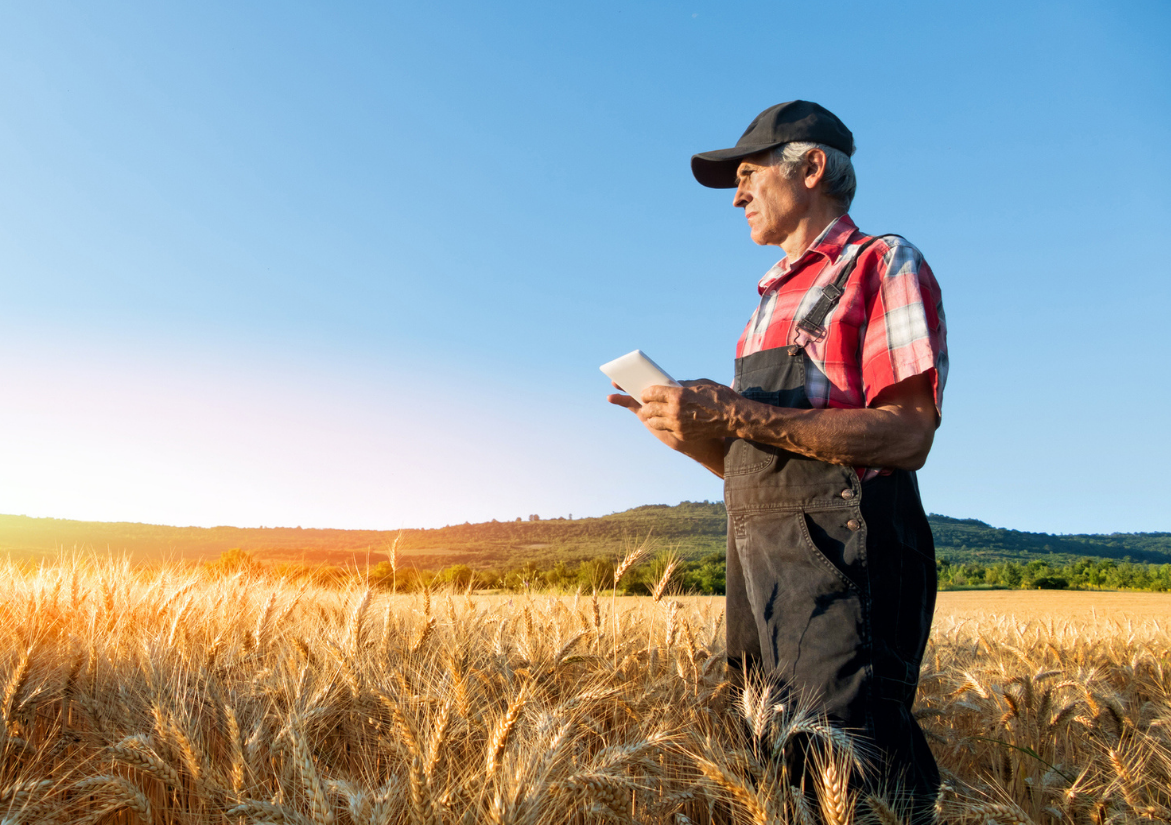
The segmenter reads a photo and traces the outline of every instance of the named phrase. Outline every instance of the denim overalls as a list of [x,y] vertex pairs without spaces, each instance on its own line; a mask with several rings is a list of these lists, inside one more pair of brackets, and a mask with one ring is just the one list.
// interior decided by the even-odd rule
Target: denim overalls
[[[911,709],[935,605],[936,575],[933,539],[920,500],[915,474],[901,469],[861,483],[855,468],[834,465],[743,439],[728,439],[725,458],[725,500],[729,517],[727,564],[727,651],[733,676],[742,677],[746,670],[761,669],[788,691],[806,695],[836,723],[861,733],[879,753],[879,770],[926,803],[937,794],[940,774]],[[784,408],[812,408],[805,391],[805,352],[799,345],[764,350],[736,360],[734,389],[748,398]],[[798,326],[815,334],[839,299],[858,256],[853,257]]]

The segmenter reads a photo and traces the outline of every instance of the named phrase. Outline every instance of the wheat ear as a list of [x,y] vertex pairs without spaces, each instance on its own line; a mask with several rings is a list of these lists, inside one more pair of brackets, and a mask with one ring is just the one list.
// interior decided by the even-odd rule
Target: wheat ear
[[801,788],[790,785],[790,796],[793,808],[795,810],[799,825],[817,825],[818,820],[814,813],[811,805]]
[[826,825],[847,825],[850,818],[851,805],[848,784],[848,773],[840,762],[832,757],[826,757],[819,773],[818,794],[821,812]]
[[352,656],[357,654],[360,645],[364,618],[371,599],[371,590],[367,588],[353,611],[349,620],[347,634],[349,650]]
[[253,646],[259,650],[263,644],[268,623],[271,617],[277,596],[277,592],[274,588],[259,616],[253,635]]
[[418,637],[411,646],[410,651],[411,656],[417,654],[422,648],[434,630],[436,625],[436,620],[434,616],[429,616],[426,622],[421,629]]
[[442,705],[428,745],[426,762],[423,767],[424,776],[429,784],[432,780],[435,768],[439,760],[449,725],[451,712],[454,702],[453,698],[449,697]]
[[29,672],[32,649],[30,648],[23,652],[20,659],[5,685],[4,691],[0,703],[0,717],[8,730],[9,735],[12,735],[13,714],[16,706],[16,700],[26,684]]
[[128,766],[153,776],[172,788],[178,788],[182,781],[174,767],[164,761],[150,745],[145,733],[125,738],[111,748],[112,752],[120,761]]
[[672,556],[669,559],[660,578],[653,589],[652,593],[652,597],[654,604],[660,602],[670,582],[672,576],[678,565],[679,561],[677,557]]
[[294,749],[294,756],[301,772],[302,778],[311,801],[311,817],[315,825],[334,825],[335,818],[327,799],[324,786],[319,776],[306,738],[302,732],[294,728],[291,732]]
[[97,794],[113,798],[105,810],[111,812],[124,808],[133,811],[144,824],[153,822],[150,802],[137,785],[121,777],[112,775],[100,775],[80,780],[72,784],[69,789],[76,794]]
[[527,687],[526,685],[509,705],[504,715],[497,721],[489,744],[488,755],[486,762],[486,772],[490,775],[494,775],[500,764],[500,760],[512,732],[527,701]]
[[233,708],[229,705],[225,705],[224,710],[227,726],[227,731],[231,749],[231,781],[233,790],[238,796],[243,792],[244,780],[245,762],[237,716]]
[[728,796],[741,804],[746,810],[754,825],[766,825],[771,822],[767,809],[755,792],[751,789],[739,778],[732,774],[716,763],[699,757],[696,762],[701,771],[708,779]]
[[873,819],[879,825],[903,825],[902,821],[894,810],[885,800],[873,795],[866,796],[866,804],[870,811]]
[[273,823],[273,825],[311,825],[309,821],[294,811],[276,803],[247,799],[223,812],[230,819],[242,817],[249,821],[260,823]]

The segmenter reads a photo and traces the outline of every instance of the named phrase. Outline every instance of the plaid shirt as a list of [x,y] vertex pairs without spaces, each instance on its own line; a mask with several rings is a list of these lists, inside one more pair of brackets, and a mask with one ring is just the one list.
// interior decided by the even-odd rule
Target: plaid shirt
[[823,323],[828,332],[822,339],[810,341],[802,331],[799,338],[796,322],[808,313],[825,285],[833,282],[841,268],[870,237],[860,232],[847,214],[835,220],[795,262],[780,261],[758,283],[761,299],[737,345],[736,357],[795,343],[805,346],[806,391],[813,408],[864,408],[884,389],[923,372],[932,377],[937,408],[941,408],[948,367],[945,318],[938,284],[918,249],[898,236],[883,236],[864,251],[846,285],[842,298]]

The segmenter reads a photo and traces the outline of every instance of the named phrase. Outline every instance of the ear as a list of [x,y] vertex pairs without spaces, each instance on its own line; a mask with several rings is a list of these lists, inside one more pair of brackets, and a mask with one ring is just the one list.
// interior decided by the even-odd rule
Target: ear
[[805,156],[805,164],[804,183],[807,189],[813,190],[824,177],[828,158],[823,150],[815,148],[808,151]]

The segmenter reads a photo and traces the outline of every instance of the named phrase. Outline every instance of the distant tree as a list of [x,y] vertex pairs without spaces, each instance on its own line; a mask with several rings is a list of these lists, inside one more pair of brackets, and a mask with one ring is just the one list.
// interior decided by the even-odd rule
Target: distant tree
[[591,560],[581,562],[578,569],[577,580],[585,591],[602,590],[613,584],[614,572],[614,564],[612,560],[601,556]]
[[466,590],[469,585],[473,582],[474,576],[474,571],[468,566],[464,564],[456,564],[443,569],[435,578],[435,583],[446,585],[450,585],[460,590]]
[[1058,576],[1042,576],[1033,580],[1032,585],[1038,589],[1068,589],[1069,583],[1066,578]]
[[249,553],[240,548],[232,548],[222,552],[217,560],[208,565],[209,570],[216,573],[231,574],[241,571],[252,572],[258,572],[263,566]]
[[547,586],[553,589],[567,590],[575,587],[577,582],[576,575],[569,567],[564,560],[560,560],[550,569],[541,574],[544,581]]

